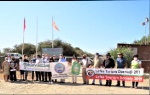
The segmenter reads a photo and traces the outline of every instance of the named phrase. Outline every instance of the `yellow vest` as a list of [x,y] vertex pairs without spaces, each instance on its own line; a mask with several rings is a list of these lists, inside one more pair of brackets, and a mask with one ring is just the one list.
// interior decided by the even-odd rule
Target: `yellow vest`
[[131,68],[134,69],[135,69],[139,68],[139,63],[140,65],[139,61],[135,61],[134,59],[131,63]]

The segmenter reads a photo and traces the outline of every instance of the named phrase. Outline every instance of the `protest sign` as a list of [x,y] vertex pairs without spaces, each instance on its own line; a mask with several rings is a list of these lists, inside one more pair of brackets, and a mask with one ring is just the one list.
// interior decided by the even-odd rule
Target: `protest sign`
[[50,67],[52,74],[52,79],[63,79],[68,78],[68,62],[52,62],[54,63],[50,63]]
[[80,73],[80,64],[78,62],[74,62],[72,66],[71,73],[75,75],[79,75]]
[[32,63],[24,62],[20,62],[20,70],[34,71],[39,71],[50,72],[50,63],[38,63],[40,64]]
[[132,81],[143,82],[143,76],[144,72],[143,74],[144,70],[142,69],[107,69],[93,68],[88,68],[86,69],[87,77],[85,78],[90,79],[104,79],[109,80],[109,79],[113,80],[117,80]]

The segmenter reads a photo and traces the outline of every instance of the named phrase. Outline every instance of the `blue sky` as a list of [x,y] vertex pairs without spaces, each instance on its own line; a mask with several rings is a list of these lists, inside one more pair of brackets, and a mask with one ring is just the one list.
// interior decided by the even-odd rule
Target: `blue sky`
[[[55,2],[53,1],[43,1],[35,2],[19,1],[21,2],[15,1],[6,1],[0,2],[0,33],[1,31],[0,40],[0,50],[3,50],[3,48],[8,47],[12,48],[16,44],[22,44],[23,24],[23,20],[25,16],[26,20],[26,25],[27,27],[25,33],[25,42],[28,43],[36,44],[36,18],[38,18],[38,42],[52,39],[52,24],[51,26],[52,20],[52,15],[56,23],[60,30],[60,32],[54,31],[54,39],[60,39],[71,44],[75,47],[79,47],[84,50],[91,53],[99,52],[100,53],[105,53],[112,48],[116,48],[117,44],[121,42],[131,43],[135,40],[140,39],[144,34],[144,27],[140,24],[146,19],[144,18],[149,16],[149,0],[138,0],[136,1],[68,1]],[[147,35],[148,33],[148,26],[147,28]]]

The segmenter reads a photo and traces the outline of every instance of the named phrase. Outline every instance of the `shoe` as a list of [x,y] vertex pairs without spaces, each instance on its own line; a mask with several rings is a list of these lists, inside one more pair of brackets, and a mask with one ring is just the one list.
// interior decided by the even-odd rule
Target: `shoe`
[[24,79],[21,81],[25,81],[25,79]]
[[123,84],[123,87],[125,87],[125,84]]
[[120,84],[115,85],[118,86],[120,86]]
[[132,85],[130,88],[134,88]]
[[105,84],[105,86],[108,86],[108,84]]
[[92,85],[95,85],[95,83],[92,83]]
[[135,89],[138,89],[138,87],[135,87]]
[[50,82],[50,84],[53,84],[53,82]]
[[102,86],[102,83],[100,83],[100,86]]
[[85,84],[87,83],[82,83]]
[[66,83],[64,82],[58,82],[61,83]]

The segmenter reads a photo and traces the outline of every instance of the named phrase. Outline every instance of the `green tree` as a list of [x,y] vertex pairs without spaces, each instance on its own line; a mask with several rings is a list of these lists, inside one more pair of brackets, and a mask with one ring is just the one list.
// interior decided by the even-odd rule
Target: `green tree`
[[150,36],[146,37],[148,36],[143,36],[140,40],[136,40],[132,43],[135,44],[142,44],[140,45],[145,44],[145,40],[146,40],[146,44],[149,45],[150,45]]
[[[36,50],[35,49],[35,45],[28,43],[24,43],[24,54],[27,54],[25,55],[29,56],[33,54],[35,54]],[[22,54],[22,46],[23,44],[19,44],[21,45],[15,45],[13,51],[14,52],[16,52]]]
[[12,52],[14,50],[8,47],[6,48],[4,48],[3,51],[5,54],[8,53]]
[[[78,56],[82,56],[84,54],[90,55],[91,57],[92,54],[85,52],[79,48],[77,46],[76,48],[72,47],[72,45],[68,43],[61,41],[63,40],[57,39],[55,40],[54,41],[54,48],[63,48],[63,54],[66,56],[72,56],[73,54],[77,54]],[[47,41],[40,42],[38,46],[38,52],[42,53],[42,48],[52,48],[52,44],[51,40],[47,40]]]
[[123,53],[123,54],[126,59],[127,63],[127,67],[129,68],[133,57],[133,50],[132,52],[131,48],[122,47],[118,47],[120,48],[112,49],[108,52],[112,55],[112,58],[116,61],[118,55],[116,54],[120,52]]
[[[67,56],[72,56],[73,54],[77,54],[76,53],[71,45],[71,44],[65,42],[61,42],[63,41],[58,39],[56,40],[54,40],[54,48],[63,48],[63,54]],[[52,46],[52,42],[50,40],[46,40],[48,41],[40,42],[38,48],[38,52],[42,52],[42,48],[51,48]]]

